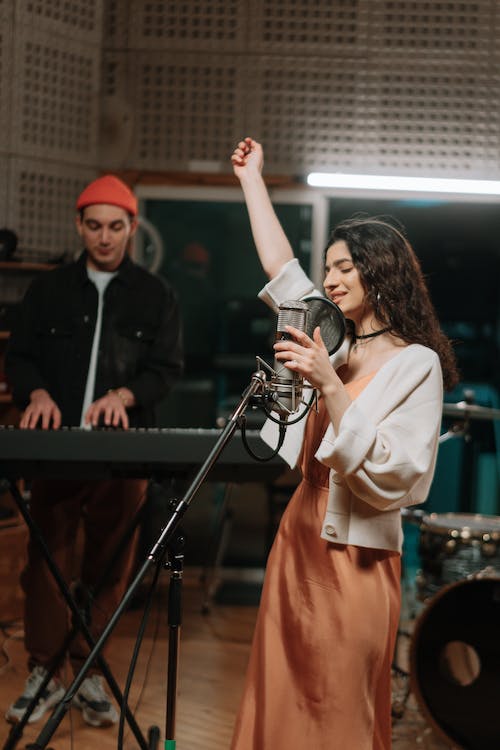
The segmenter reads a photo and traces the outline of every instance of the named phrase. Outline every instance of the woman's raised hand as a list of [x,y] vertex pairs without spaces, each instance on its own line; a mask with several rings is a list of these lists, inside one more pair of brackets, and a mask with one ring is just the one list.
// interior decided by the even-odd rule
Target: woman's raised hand
[[249,137],[247,137],[239,142],[237,146],[232,153],[231,158],[235,175],[240,179],[246,175],[253,171],[262,172],[264,160],[262,145]]

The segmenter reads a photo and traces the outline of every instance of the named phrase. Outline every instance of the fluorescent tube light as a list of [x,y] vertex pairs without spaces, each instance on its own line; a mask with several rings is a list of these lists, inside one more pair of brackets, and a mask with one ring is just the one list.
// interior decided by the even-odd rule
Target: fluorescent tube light
[[354,174],[311,172],[307,178],[307,182],[310,186],[333,188],[340,188],[364,190],[373,190],[448,193],[486,195],[500,195],[500,181],[488,180],[432,178],[418,177],[370,175]]

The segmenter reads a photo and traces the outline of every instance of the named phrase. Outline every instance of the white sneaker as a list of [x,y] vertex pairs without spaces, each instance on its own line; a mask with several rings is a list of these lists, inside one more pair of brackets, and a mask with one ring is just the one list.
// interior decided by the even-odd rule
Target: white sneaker
[[118,719],[118,714],[111,702],[103,687],[103,679],[101,675],[95,674],[84,679],[73,701],[74,705],[82,711],[83,717],[86,723],[95,727],[100,727],[109,726],[116,723]]
[[[23,694],[10,706],[5,715],[6,720],[11,723],[18,723],[23,717],[30,702],[37,692],[40,686],[47,674],[47,670],[41,666],[37,666],[32,671],[26,680],[25,687]],[[43,692],[34,709],[28,719],[28,723],[33,723],[39,720],[46,712],[60,701],[65,693],[64,688],[60,682],[53,679],[51,679]]]

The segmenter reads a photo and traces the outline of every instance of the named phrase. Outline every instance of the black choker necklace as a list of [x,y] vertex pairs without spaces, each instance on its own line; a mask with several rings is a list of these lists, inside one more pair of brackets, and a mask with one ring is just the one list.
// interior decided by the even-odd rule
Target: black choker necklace
[[361,340],[370,339],[380,335],[389,331],[391,331],[390,330],[389,326],[385,328],[381,329],[372,333],[368,334],[359,335],[355,333],[353,334],[353,338],[356,340]]

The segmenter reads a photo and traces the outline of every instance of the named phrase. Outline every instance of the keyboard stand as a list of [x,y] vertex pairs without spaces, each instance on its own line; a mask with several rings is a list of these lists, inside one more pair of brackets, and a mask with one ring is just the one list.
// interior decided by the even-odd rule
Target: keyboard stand
[[[50,571],[63,597],[73,616],[73,627],[40,688],[31,701],[21,721],[13,725],[6,742],[2,750],[12,750],[22,735],[23,730],[43,691],[65,656],[68,647],[78,630],[81,631],[90,649],[95,649],[96,642],[91,634],[87,623],[77,603],[54,561],[39,529],[32,517],[27,504],[20,491],[15,480],[7,477],[6,480],[13,498],[29,530],[30,535],[40,548]],[[123,707],[123,695],[107,663],[100,654],[96,654],[95,658],[104,677],[118,705]],[[147,503],[147,498],[111,558],[107,569],[102,577],[98,588],[103,585],[122,549],[135,529]],[[142,750],[151,750],[151,744],[146,741],[129,707],[125,704],[125,717],[139,745]],[[65,709],[67,711],[75,694],[66,694],[61,701],[66,703]],[[154,733],[150,729],[150,738]]]

